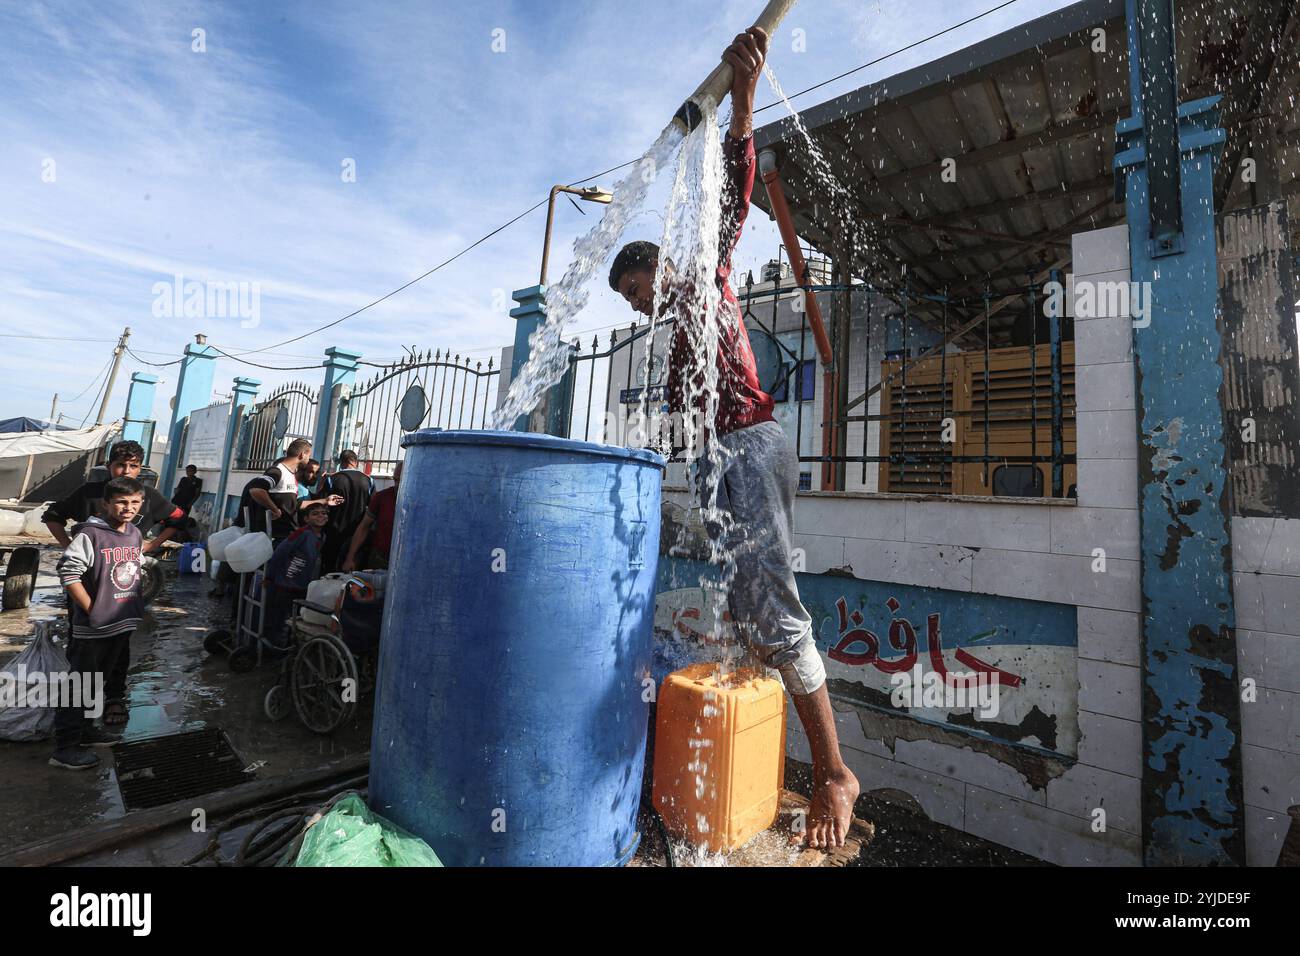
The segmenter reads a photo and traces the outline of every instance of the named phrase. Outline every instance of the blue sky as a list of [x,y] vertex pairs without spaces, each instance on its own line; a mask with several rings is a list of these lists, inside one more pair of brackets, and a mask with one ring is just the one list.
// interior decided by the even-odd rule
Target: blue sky
[[[399,286],[545,197],[549,188],[637,158],[713,64],[728,40],[761,10],[761,0],[632,4],[620,0],[501,2],[473,3],[9,3],[0,12],[0,265],[0,333],[58,339],[0,338],[1,416],[46,416],[56,390],[74,424],[95,410],[93,382],[124,325],[132,327],[131,347],[148,361],[174,359],[197,331],[228,352],[265,347],[324,324]],[[545,211],[540,209],[430,278],[332,330],[250,358],[272,365],[311,365],[330,344],[356,349],[371,359],[392,358],[406,345],[469,352],[485,360],[513,337],[512,323],[499,304],[537,279]],[[994,0],[802,0],[773,40],[769,61],[787,93],[803,89],[997,5]],[[942,55],[1067,4],[1058,0],[1018,0],[1006,9],[794,101],[802,109]],[[259,323],[245,329],[238,318],[168,318],[154,315],[155,285],[178,274],[195,281],[256,283],[260,291]],[[776,255],[777,231],[760,212],[752,217],[735,257],[738,275]],[[573,331],[627,323],[633,316],[600,278]],[[563,202],[557,208],[550,274],[563,272],[573,239],[593,223],[598,206],[586,218]],[[109,408],[110,418],[122,415],[131,370],[154,371],[162,377],[154,414],[165,421],[176,368],[149,369],[127,356]],[[270,386],[293,377],[318,382],[319,373],[257,370],[221,358],[214,393],[223,396],[235,375],[257,376]],[[658,238],[659,221],[651,210],[635,220],[626,238]],[[344,182],[342,163],[355,160],[356,182]],[[193,51],[195,29],[204,31],[205,52]],[[792,49],[795,29],[803,30],[806,50]],[[779,106],[759,115],[760,124],[780,118]],[[761,85],[758,106],[774,99]]]

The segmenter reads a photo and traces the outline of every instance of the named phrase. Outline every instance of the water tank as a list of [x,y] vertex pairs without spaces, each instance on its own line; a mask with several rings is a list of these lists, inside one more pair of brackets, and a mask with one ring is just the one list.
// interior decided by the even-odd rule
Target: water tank
[[823,285],[830,284],[832,279],[831,263],[828,259],[814,256],[807,259],[806,263],[808,280],[809,285]]
[[639,840],[636,824],[645,756],[663,459],[654,454],[528,433],[418,430],[402,439],[407,451],[398,501],[377,681],[369,784],[372,809],[427,841],[447,865],[615,866],[630,859]]
[[791,272],[787,263],[774,260],[770,260],[761,268],[761,281],[766,283],[775,282],[779,280],[783,281],[791,276]]

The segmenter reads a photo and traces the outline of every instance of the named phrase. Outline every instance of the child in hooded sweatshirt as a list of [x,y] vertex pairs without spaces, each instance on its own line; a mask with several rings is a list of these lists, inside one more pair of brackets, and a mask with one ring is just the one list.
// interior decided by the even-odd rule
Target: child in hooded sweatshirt
[[319,576],[323,530],[329,519],[329,507],[322,502],[307,507],[303,514],[303,525],[296,529],[278,546],[266,566],[263,579],[266,596],[266,605],[263,634],[268,643],[287,650],[289,642],[284,632],[294,600],[304,598],[309,584]]
[[[78,524],[56,569],[69,598],[71,633],[67,654],[70,672],[81,675],[83,689],[88,683],[111,702],[120,706],[125,699],[129,638],[140,622],[144,607],[140,597],[142,540],[140,529],[133,523],[145,500],[145,487],[133,477],[116,477],[104,484],[101,514]],[[68,769],[90,769],[100,763],[96,754],[82,748],[83,744],[108,742],[93,727],[88,713],[104,703],[84,699],[58,709],[55,720],[55,751],[48,763]]]

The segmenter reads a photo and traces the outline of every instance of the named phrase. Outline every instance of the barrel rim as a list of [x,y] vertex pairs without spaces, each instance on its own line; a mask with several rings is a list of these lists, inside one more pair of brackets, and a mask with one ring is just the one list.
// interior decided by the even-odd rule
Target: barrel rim
[[401,440],[401,447],[446,444],[504,446],[583,454],[606,459],[635,461],[666,469],[666,461],[663,456],[647,449],[634,449],[560,437],[538,433],[501,430],[450,430],[427,428],[408,433]]

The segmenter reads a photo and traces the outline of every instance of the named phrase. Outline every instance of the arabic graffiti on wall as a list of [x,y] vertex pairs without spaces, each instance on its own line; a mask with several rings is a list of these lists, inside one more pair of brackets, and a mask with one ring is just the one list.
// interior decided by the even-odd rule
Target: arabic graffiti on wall
[[[912,718],[1073,757],[1077,751],[1077,610],[1072,606],[819,574],[796,574],[801,599],[810,616],[818,648],[824,656],[831,696],[857,705],[898,711],[889,701],[893,674],[932,674],[949,686],[961,685],[974,676],[998,685],[999,707],[995,721],[971,720],[971,707],[913,707],[906,710]],[[704,563],[665,557],[660,560],[655,621],[657,679],[689,660],[693,651],[708,652],[711,645],[734,638],[734,628],[714,569]]]

